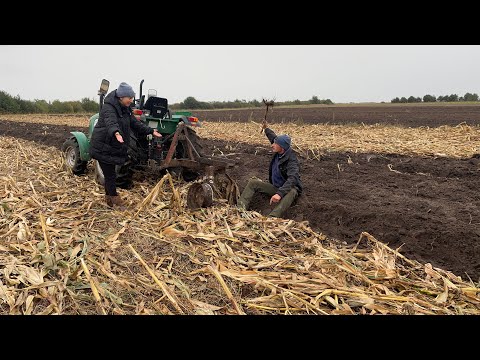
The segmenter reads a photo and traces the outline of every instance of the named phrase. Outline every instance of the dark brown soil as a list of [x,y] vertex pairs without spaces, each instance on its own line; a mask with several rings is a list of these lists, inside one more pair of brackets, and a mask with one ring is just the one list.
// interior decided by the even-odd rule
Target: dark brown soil
[[[394,248],[402,246],[400,251],[408,257],[440,267],[466,278],[466,273],[476,282],[480,277],[480,194],[478,189],[480,182],[480,159],[476,158],[460,160],[428,157],[411,157],[394,154],[374,154],[330,153],[323,156],[320,161],[302,161],[301,177],[305,187],[304,193],[285,216],[299,221],[308,220],[312,228],[329,236],[351,243],[356,242],[361,232],[365,231]],[[236,144],[203,139],[204,149],[213,153],[217,147],[227,154],[226,145],[235,146],[233,152],[242,154],[237,160],[238,165],[230,171],[242,190],[250,177],[256,176],[267,181],[270,155],[267,139],[264,147],[240,143]],[[24,123],[0,121],[0,135],[13,136],[60,148],[70,131],[80,130],[64,126],[44,125],[34,126]],[[269,212],[268,198],[260,196],[251,208],[265,214]]]
[[[427,106],[406,105],[396,106],[389,105],[363,106],[333,106],[290,108],[273,108],[273,112],[269,109],[266,120],[271,123],[291,122],[304,123],[320,123],[339,124],[356,123],[373,124],[377,123],[417,127],[422,126],[437,127],[441,125],[450,125],[454,126],[463,123],[470,125],[480,125],[480,104],[478,105],[449,105]],[[263,120],[265,115],[265,107],[254,109],[222,110],[209,111],[205,110],[195,110],[191,112],[201,120],[212,121],[237,121],[244,122],[252,120],[256,121]]]
[[[299,221],[308,220],[312,228],[332,237],[352,243],[357,241],[362,231],[366,231],[393,248],[403,245],[400,251],[405,255],[421,262],[430,262],[435,266],[449,270],[465,278],[467,272],[476,282],[480,276],[480,194],[478,187],[480,180],[480,159],[457,160],[445,158],[432,158],[410,157],[393,154],[328,153],[318,161],[302,161],[301,177],[305,187],[304,193],[284,216]],[[255,175],[268,182],[268,167],[271,156],[268,145],[263,149],[239,143],[235,151],[243,153],[238,167],[231,172],[243,190],[250,176]],[[271,209],[266,196],[259,196],[251,208],[266,215]],[[223,143],[217,142],[219,148],[225,147]],[[393,169],[402,173],[391,171],[388,164]]]

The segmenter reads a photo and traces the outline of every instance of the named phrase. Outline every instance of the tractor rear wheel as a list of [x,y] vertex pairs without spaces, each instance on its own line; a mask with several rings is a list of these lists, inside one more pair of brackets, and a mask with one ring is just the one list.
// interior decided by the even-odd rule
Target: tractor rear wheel
[[133,186],[133,170],[134,162],[130,156],[129,156],[127,160],[123,165],[119,166],[116,167],[116,174],[117,172],[116,183],[117,187],[125,189],[131,189]]
[[94,160],[94,167],[95,181],[100,185],[104,186],[105,182],[103,171],[100,166],[98,160]]
[[[133,171],[134,167],[137,163],[139,158],[143,155],[139,153],[139,147],[137,143],[137,139],[133,133],[131,133],[127,161],[122,165],[116,165],[116,186],[120,188],[127,189],[131,189],[133,186]],[[105,180],[103,172],[98,162],[95,159],[95,179],[98,184],[104,186]]]
[[[200,143],[200,137],[196,134],[195,130],[188,126],[186,127],[188,136],[192,144],[198,153],[202,157],[203,155],[202,146]],[[190,145],[187,140],[183,140],[178,143],[175,156],[178,159],[184,158],[184,159],[189,157],[188,152],[188,148]],[[199,172],[186,168],[181,168],[181,175],[184,181],[189,182],[194,181],[200,176]]]
[[117,175],[116,182],[117,186],[124,189],[131,189],[133,186],[133,175],[135,167],[141,162],[145,161],[147,157],[142,148],[139,141],[133,131],[131,131],[130,136],[129,147],[127,151],[128,156],[126,161],[122,166],[117,166],[116,171]]
[[202,155],[203,157],[203,146],[201,145],[200,138],[194,129],[188,126],[187,127],[187,131],[189,138],[191,141],[193,145],[201,157]]
[[[129,189],[133,187],[133,183],[132,179],[133,175],[133,172],[131,168],[132,163],[130,159],[123,165],[116,165],[115,169],[116,171],[116,186],[125,189]],[[100,185],[105,186],[105,179],[104,174],[97,160],[95,160],[94,163],[95,177],[95,181]]]
[[63,144],[61,149],[64,157],[66,167],[72,171],[76,175],[81,175],[85,174],[88,162],[81,160],[80,153],[80,148],[76,138],[73,136],[66,140]]

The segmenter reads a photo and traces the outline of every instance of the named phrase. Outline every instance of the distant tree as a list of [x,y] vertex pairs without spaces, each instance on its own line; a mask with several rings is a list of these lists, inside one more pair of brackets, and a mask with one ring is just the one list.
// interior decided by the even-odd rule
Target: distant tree
[[400,103],[400,99],[397,97],[393,99],[392,98],[391,103]]
[[4,91],[0,91],[0,112],[7,113],[16,113],[20,112],[20,106],[16,100],[10,95]]
[[464,96],[463,99],[463,101],[479,101],[479,95],[475,93],[473,94],[467,92]]
[[70,101],[66,103],[70,105],[71,105],[72,108],[74,113],[80,113],[84,112],[84,110],[82,106],[81,102],[77,101]]
[[437,100],[435,96],[429,95],[428,94],[423,97],[423,102],[436,102]]
[[412,96],[410,96],[407,100],[408,103],[413,103],[417,102],[416,99],[416,97]]
[[31,101],[21,99],[19,95],[17,95],[14,99],[17,103],[19,106],[19,112],[22,113],[35,113],[35,104]]
[[35,111],[37,113],[48,113],[50,105],[44,100],[34,99]]
[[[180,103],[176,106],[174,108],[179,109],[213,109],[216,107],[216,103],[212,102],[208,103],[208,102],[199,101],[192,96],[188,96],[184,101]],[[173,108],[173,107],[171,105],[170,107]]]
[[54,100],[51,105],[51,107],[50,112],[55,113],[63,114],[66,113],[73,113],[73,109],[72,105],[67,102],[62,102],[58,100]]
[[[255,99],[250,101],[237,99],[233,101],[221,101],[201,102],[191,98],[186,98],[187,102],[186,106],[184,102],[169,105],[171,109],[181,109],[192,108],[190,106],[194,106],[199,109],[215,109],[236,108],[259,107],[264,106],[263,102],[261,102]],[[286,101],[282,102],[278,101],[275,101],[275,105],[278,106],[285,105],[283,106],[300,105],[306,105],[314,103],[317,104],[323,104],[330,105],[335,103],[330,99],[325,99],[321,100],[315,95],[312,99],[303,101],[298,99],[291,101]]]
[[458,100],[458,95],[456,94],[450,94],[452,95],[448,96],[448,100],[446,101],[453,102],[457,102]]
[[187,97],[183,102],[183,107],[187,109],[198,109],[201,107],[200,102],[195,99],[196,98],[189,96],[191,97]]
[[400,99],[400,103],[407,103],[408,102],[407,98],[403,97]]
[[207,102],[200,102],[201,109],[213,109],[213,105],[211,103]]
[[438,96],[437,99],[437,101],[442,102],[448,101],[446,99],[446,96]]
[[62,103],[58,100],[54,100],[51,105],[50,110],[53,113],[62,113],[64,109],[63,108]]
[[88,98],[82,98],[81,103],[81,105],[84,111],[90,113],[95,113],[99,111],[99,106],[98,102]]
[[255,99],[251,101],[251,105],[255,107],[260,107],[261,105],[260,101],[259,101]]

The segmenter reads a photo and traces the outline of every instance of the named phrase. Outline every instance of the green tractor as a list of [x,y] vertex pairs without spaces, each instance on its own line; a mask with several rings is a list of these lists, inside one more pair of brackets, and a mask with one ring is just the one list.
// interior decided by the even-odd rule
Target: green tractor
[[[204,156],[200,140],[194,128],[201,126],[201,122],[189,112],[170,112],[167,99],[156,96],[156,90],[149,89],[147,100],[142,93],[143,79],[140,84],[139,98],[132,103],[133,114],[138,120],[155,129],[162,134],[163,138],[156,138],[151,135],[143,137],[132,131],[128,153],[128,160],[121,166],[116,166],[117,180],[117,187],[128,189],[132,187],[132,177],[135,170],[150,169],[155,173],[162,174],[169,170],[181,175],[185,181],[196,181],[189,189],[187,206],[194,208],[210,206],[213,202],[214,193],[219,196],[227,199],[229,203],[235,203],[238,196],[238,187],[226,172],[227,168],[233,166],[232,162],[224,158],[213,156]],[[71,132],[71,136],[63,143],[62,148],[66,167],[76,175],[82,175],[86,173],[88,164],[91,159],[89,152],[91,137],[99,116],[99,112],[90,118],[88,134],[78,131]],[[100,98],[99,103],[100,111],[109,87],[109,81],[103,78],[98,94]],[[94,165],[95,179],[100,185],[104,185],[104,176],[102,170],[97,161],[93,159]]]

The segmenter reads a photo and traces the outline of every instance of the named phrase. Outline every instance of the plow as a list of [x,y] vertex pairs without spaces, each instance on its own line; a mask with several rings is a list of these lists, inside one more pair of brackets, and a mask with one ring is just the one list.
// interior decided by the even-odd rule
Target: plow
[[[143,79],[140,84],[139,98],[132,103],[132,112],[136,119],[155,129],[162,134],[162,138],[155,138],[151,135],[141,136],[132,131],[128,151],[128,158],[124,165],[116,166],[116,186],[127,189],[132,187],[132,176],[136,170],[148,170],[155,174],[162,175],[167,171],[178,174],[186,181],[191,183],[187,195],[187,206],[191,209],[213,206],[215,197],[234,205],[240,193],[237,184],[228,174],[228,169],[235,165],[232,161],[222,157],[205,155],[202,150],[201,141],[194,128],[201,126],[201,122],[188,111],[171,112],[166,98],[156,97],[156,90],[149,90],[147,100],[142,93]],[[62,149],[66,166],[74,175],[81,175],[85,174],[89,161],[94,160],[95,181],[100,185],[104,185],[104,175],[97,161],[90,158],[90,141],[95,125],[98,120],[99,112],[89,119],[89,129],[88,134],[78,131],[71,132],[71,136],[63,142]],[[98,94],[100,96],[99,107],[101,111],[104,98],[108,91],[110,81],[103,79]]]

